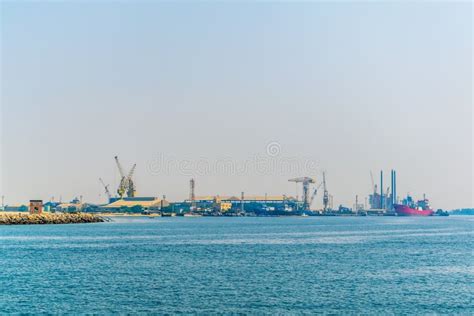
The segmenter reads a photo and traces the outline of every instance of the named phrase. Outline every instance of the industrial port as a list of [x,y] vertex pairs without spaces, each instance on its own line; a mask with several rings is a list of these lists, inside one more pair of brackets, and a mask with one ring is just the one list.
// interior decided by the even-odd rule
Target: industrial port
[[[106,204],[94,204],[83,201],[82,196],[76,197],[70,202],[54,201],[54,197],[43,204],[43,200],[30,200],[28,204],[13,206],[5,205],[2,196],[2,211],[11,212],[28,212],[34,214],[40,214],[44,211],[48,212],[73,213],[81,212],[129,215],[168,216],[353,216],[440,215],[448,215],[446,211],[439,210],[435,212],[431,210],[428,199],[424,196],[422,200],[415,201],[411,196],[401,199],[397,194],[397,174],[395,170],[391,170],[390,176],[391,184],[384,189],[384,173],[380,170],[380,184],[376,183],[371,171],[372,191],[365,199],[364,203],[360,202],[359,196],[355,196],[355,203],[350,207],[342,205],[334,207],[333,202],[333,196],[329,193],[325,171],[320,180],[310,176],[292,178],[288,180],[301,187],[302,196],[278,195],[249,195],[245,192],[241,192],[235,195],[209,195],[201,196],[195,194],[197,182],[193,178],[189,180],[188,197],[181,201],[168,201],[165,194],[160,197],[150,196],[137,196],[137,189],[133,178],[136,167],[134,163],[127,173],[116,155],[114,159],[121,181],[116,189],[111,190],[110,185],[105,183],[102,177],[98,179],[108,200]],[[317,198],[322,200],[322,208],[316,210],[313,205]],[[405,212],[398,212],[402,207]]]

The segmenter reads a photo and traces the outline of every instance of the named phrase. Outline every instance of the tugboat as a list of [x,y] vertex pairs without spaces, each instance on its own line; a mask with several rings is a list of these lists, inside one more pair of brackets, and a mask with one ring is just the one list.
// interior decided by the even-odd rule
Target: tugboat
[[395,204],[394,207],[395,211],[398,216],[432,216],[434,213],[429,204],[429,200],[425,197],[421,200],[415,202],[409,194],[406,199],[403,200],[402,204]]
[[438,209],[435,213],[434,215],[439,216],[449,216],[449,212],[445,211],[441,209]]

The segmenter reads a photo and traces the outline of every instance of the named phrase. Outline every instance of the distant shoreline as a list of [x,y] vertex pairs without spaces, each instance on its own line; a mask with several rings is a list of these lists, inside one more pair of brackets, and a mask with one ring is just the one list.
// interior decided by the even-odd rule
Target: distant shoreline
[[[260,216],[256,215],[250,216],[227,216],[223,215],[217,216],[212,216],[197,214],[189,215],[165,214],[158,214],[154,213],[150,214],[132,213],[54,213],[44,212],[41,214],[31,214],[27,212],[0,212],[0,225],[26,225],[49,224],[67,224],[90,223],[110,222],[112,217],[133,217],[137,218],[180,217],[190,217],[194,218],[199,217],[292,217],[296,218],[305,217],[388,217],[381,215],[376,215],[362,216],[355,214],[327,215],[308,216],[296,215],[286,216],[282,215],[266,216]],[[452,216],[468,216],[470,215],[458,214],[449,214]],[[388,216],[391,217],[401,217],[399,216]],[[440,217],[435,215],[430,217]]]

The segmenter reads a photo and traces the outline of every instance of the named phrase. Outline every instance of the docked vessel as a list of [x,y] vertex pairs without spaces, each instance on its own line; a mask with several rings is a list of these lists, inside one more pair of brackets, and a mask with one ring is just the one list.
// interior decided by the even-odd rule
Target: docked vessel
[[403,200],[403,204],[395,204],[394,207],[395,211],[398,216],[432,216],[434,213],[429,204],[429,200],[425,199],[415,202],[413,200],[409,195],[407,198]]
[[182,215],[185,217],[199,217],[203,216],[201,214],[193,213],[186,213]]

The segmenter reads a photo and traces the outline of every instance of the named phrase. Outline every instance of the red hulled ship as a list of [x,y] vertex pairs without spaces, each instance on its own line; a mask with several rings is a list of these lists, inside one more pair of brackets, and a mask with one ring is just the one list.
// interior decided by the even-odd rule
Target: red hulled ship
[[434,213],[429,204],[429,200],[425,198],[415,203],[411,197],[407,195],[407,198],[403,200],[403,204],[395,204],[394,207],[395,211],[398,216],[432,216]]

